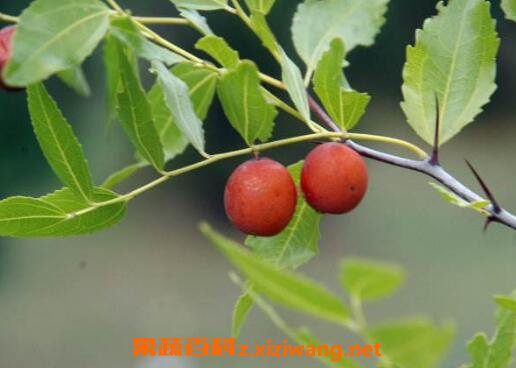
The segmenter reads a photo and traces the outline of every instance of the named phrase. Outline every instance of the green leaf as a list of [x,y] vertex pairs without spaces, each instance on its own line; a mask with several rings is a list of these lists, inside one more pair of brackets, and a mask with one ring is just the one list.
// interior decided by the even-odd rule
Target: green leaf
[[254,302],[252,296],[247,293],[243,293],[238,299],[235,305],[233,313],[232,324],[232,337],[236,339],[240,336],[241,329],[248,315],[252,309]]
[[478,115],[496,88],[495,82],[496,68],[495,60],[500,43],[495,28],[495,23],[490,14],[490,3],[483,0],[455,0],[444,6],[442,2],[437,6],[439,14],[425,22],[423,29],[416,32],[416,45],[407,48],[407,59],[403,73],[404,82],[403,89],[404,100],[402,107],[412,128],[429,144],[433,144],[436,118],[436,97],[438,98],[440,110],[440,144],[445,143],[458,133]]
[[[124,215],[126,206],[124,201],[107,206],[94,208],[69,189],[65,188],[42,198],[14,197],[0,201],[0,236],[21,237],[68,236],[92,233],[111,226],[118,222]],[[97,202],[104,202],[118,197],[115,193],[99,188],[94,188],[92,199]]]
[[108,28],[110,9],[100,1],[96,0],[36,0],[21,14],[14,39],[13,55],[6,67],[5,74],[6,82],[13,86],[26,86],[45,79],[54,73],[72,68],[81,64],[86,57],[90,55],[104,36]]
[[250,23],[251,27],[256,34],[260,39],[265,47],[274,55],[280,59],[280,53],[278,43],[274,34],[270,28],[268,24],[264,14],[260,12],[256,11],[252,11],[250,19]]
[[301,73],[296,64],[292,62],[292,61],[280,47],[282,74],[282,79],[294,104],[303,117],[306,122],[311,120],[308,100],[308,96],[306,91]]
[[229,8],[228,3],[227,5],[227,0],[171,0],[174,5],[179,8],[183,8],[195,10],[202,10],[209,11],[221,9],[225,9]]
[[370,95],[352,90],[342,72],[343,63],[345,56],[345,50],[344,45],[341,39],[336,39],[331,42],[330,48],[322,57],[317,66],[314,77],[314,89],[329,114],[336,123],[344,130],[350,130],[359,122],[365,111],[370,101]]
[[496,303],[501,307],[516,313],[516,297],[497,295],[495,298]]
[[[246,243],[252,250],[253,254],[258,258],[266,262],[281,268],[290,268],[294,269],[304,264],[318,254],[318,244],[320,237],[319,225],[320,225],[321,216],[309,206],[302,196],[299,196],[296,211],[292,220],[285,230],[273,237],[257,237],[251,236],[247,238]],[[289,167],[290,172],[297,185],[299,185],[302,166],[302,161]]]
[[311,315],[318,318],[338,323],[346,322],[349,317],[349,310],[339,299],[317,283],[300,275],[287,271],[283,271],[258,259],[236,243],[213,231],[209,225],[204,224],[200,227],[202,232],[231,262],[239,270],[252,282],[255,289],[277,303],[291,309]]
[[223,38],[211,35],[209,35],[204,37],[197,42],[195,46],[196,48],[205,52],[208,54],[224,67],[229,69],[234,68],[238,65],[239,61],[239,56],[238,52],[232,49]]
[[413,320],[411,321],[405,321],[393,324],[388,324],[372,329],[370,332],[372,339],[380,344],[382,353],[387,356],[395,363],[403,367],[431,368],[436,367],[439,362],[447,351],[454,335],[454,327],[449,324],[438,326],[427,320]]
[[184,18],[188,20],[198,31],[205,35],[214,35],[213,31],[212,31],[207,22],[206,18],[199,13],[195,10],[185,9],[180,9],[180,15]]
[[237,68],[226,73],[221,78],[218,87],[218,95],[226,115],[232,125],[240,134],[248,145],[253,145],[257,139],[263,142],[267,141],[271,137],[277,111],[275,107],[268,103],[261,89],[257,68],[251,61],[244,61],[239,64]]
[[107,118],[110,124],[116,115],[116,99],[120,77],[118,62],[118,48],[117,44],[120,41],[108,34],[105,39],[103,50],[103,60],[106,72],[106,96]]
[[202,127],[202,122],[195,112],[188,87],[184,82],[172,73],[160,62],[153,62],[153,67],[157,74],[159,83],[163,91],[165,97],[165,101],[173,117],[176,124],[189,141],[198,151],[202,155],[206,155],[204,148],[205,143],[204,136],[204,131]]
[[373,301],[389,296],[399,288],[405,279],[405,274],[403,269],[397,265],[355,258],[352,258],[341,261],[339,278],[342,287],[352,295],[362,300]]
[[101,187],[105,189],[112,189],[122,182],[133,176],[137,172],[144,166],[140,163],[136,163],[123,168],[109,176],[104,182]]
[[479,201],[471,203],[461,198],[446,188],[439,184],[434,183],[430,182],[429,184],[435,189],[436,189],[439,194],[443,200],[453,205],[463,208],[471,209],[484,214],[489,214],[484,208],[490,205],[490,201]]
[[276,0],[245,0],[246,3],[251,12],[259,12],[264,14],[265,15],[269,13],[271,9],[274,5]]
[[87,97],[91,95],[91,90],[87,80],[81,67],[77,66],[60,72],[57,75],[65,84],[71,88],[76,91],[76,93],[83,97]]
[[516,0],[502,0],[501,5],[502,8],[505,14],[505,17],[508,19],[516,22]]
[[120,72],[120,83],[117,95],[117,111],[123,128],[135,148],[139,154],[159,171],[163,169],[164,165],[164,158],[163,149],[153,118],[151,107],[149,101],[131,62],[128,56],[120,46],[118,55]]
[[158,60],[168,65],[172,65],[184,61],[184,58],[179,55],[172,52],[149,41],[145,38],[130,17],[116,17],[111,22],[111,34],[115,37],[127,47],[134,51],[135,55],[146,59],[149,61]]
[[[175,66],[171,71],[176,77],[180,79],[187,85],[195,113],[201,121],[205,119],[214,97],[218,78],[216,73],[204,68],[198,67],[191,63],[185,62]],[[165,102],[165,97],[161,85],[157,82],[148,94],[154,115],[156,124],[165,151],[166,161],[170,160],[184,151],[188,144],[188,140],[179,128],[170,110]]]
[[93,184],[89,168],[85,159],[83,150],[74,133],[70,125],[63,116],[56,103],[49,94],[42,83],[32,85],[28,87],[28,103],[30,115],[36,136],[43,152],[49,164],[62,183],[67,186],[78,195],[86,201],[92,199]]
[[472,363],[466,367],[471,368],[508,368],[512,360],[512,354],[513,350],[516,346],[516,315],[513,311],[503,308],[498,311],[496,321],[496,328],[495,335],[491,341],[488,340],[485,334],[481,333],[477,334],[468,344],[468,351],[472,359]]
[[388,0],[324,0],[305,0],[297,9],[292,28],[293,40],[298,53],[306,63],[309,74],[314,70],[321,56],[328,48],[331,41],[336,38],[343,39],[349,51],[360,45],[367,46],[373,44],[376,35],[385,21],[384,15],[387,9]]

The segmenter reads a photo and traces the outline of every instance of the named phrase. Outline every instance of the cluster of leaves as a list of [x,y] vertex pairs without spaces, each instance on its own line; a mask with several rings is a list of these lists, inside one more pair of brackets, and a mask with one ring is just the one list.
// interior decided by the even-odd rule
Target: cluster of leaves
[[[312,120],[307,89],[313,82],[313,89],[327,112],[341,130],[347,131],[355,127],[367,108],[370,96],[352,89],[342,71],[347,53],[358,46],[370,46],[384,22],[388,0],[361,1],[357,0],[307,0],[299,5],[292,24],[292,39],[296,50],[305,64],[305,76],[279,45],[266,19],[276,1],[246,1],[248,16],[237,1],[231,7],[226,0],[172,0],[183,18],[203,35],[194,47],[210,56],[220,67],[191,54],[163,39],[129,15],[112,9],[100,0],[36,0],[20,15],[14,42],[13,55],[5,70],[5,81],[12,86],[28,86],[29,108],[38,141],[51,167],[74,198],[75,206],[69,207],[54,203],[52,196],[37,198],[11,198],[0,202],[0,234],[6,236],[75,235],[94,231],[116,223],[123,215],[126,204],[133,196],[121,196],[111,191],[113,187],[148,164],[165,177],[165,164],[191,145],[206,159],[203,123],[216,94],[229,121],[249,147],[272,138],[278,107],[295,114],[314,132],[325,131]],[[440,104],[440,143],[448,141],[476,116],[495,90],[495,58],[499,43],[487,0],[453,0],[447,5],[438,5],[439,15],[425,22],[423,29],[417,32],[415,46],[408,47],[403,89],[405,100],[402,105],[409,123],[424,140],[431,143],[435,132],[435,96]],[[117,119],[136,151],[137,161],[111,176],[101,188],[94,185],[82,149],[71,128],[41,82],[55,74],[81,94],[89,94],[89,87],[80,65],[93,51],[102,40],[104,47],[109,113],[108,121]],[[295,109],[291,108],[263,86],[264,76],[253,61],[240,59],[239,53],[214,33],[199,11],[225,10],[238,14],[279,62],[282,72],[281,82],[268,77],[287,90]],[[148,93],[140,82],[138,58],[150,62],[157,82]],[[486,202],[469,205],[438,187],[444,198],[454,204],[481,211]],[[510,17],[512,2],[506,1],[503,5]],[[297,224],[306,226],[304,212]]]
[[[376,302],[393,294],[403,283],[406,274],[403,269],[393,264],[355,258],[341,260],[338,278],[343,289],[349,296],[350,306],[318,283],[302,275],[270,262],[271,254],[263,255],[263,249],[252,248],[252,253],[242,246],[216,232],[208,224],[203,224],[200,229],[207,237],[249,282],[243,283],[236,274],[231,276],[234,282],[240,286],[244,293],[238,300],[234,313],[232,333],[235,337],[239,335],[242,325],[254,304],[264,311],[278,327],[284,331],[291,339],[301,344],[320,344],[319,340],[305,327],[293,328],[286,323],[263,297],[280,306],[328,322],[333,323],[363,338],[366,343],[379,342],[382,354],[379,363],[381,367],[412,367],[425,368],[435,367],[445,354],[454,335],[454,326],[449,323],[438,325],[427,319],[406,319],[374,326],[367,325],[362,308],[363,303]],[[490,341],[484,333],[477,334],[467,346],[473,363],[462,366],[462,368],[500,368],[509,367],[516,344],[516,293],[511,296],[497,296],[495,299],[499,306],[496,319],[496,330],[494,336]],[[339,362],[334,362],[321,356],[324,363],[331,367],[361,367],[358,363],[348,357]],[[284,255],[283,261],[285,266],[286,258],[296,262],[296,254]]]
[[[12,58],[6,68],[4,78],[9,85],[27,87],[29,110],[34,130],[44,155],[65,188],[40,198],[15,197],[0,201],[0,236],[62,236],[89,233],[115,224],[122,218],[130,200],[173,175],[165,170],[166,164],[191,145],[208,163],[213,157],[206,152],[203,122],[216,95],[229,121],[249,148],[272,139],[278,108],[293,114],[315,132],[326,131],[312,120],[307,89],[311,86],[333,122],[344,132],[354,128],[366,111],[371,97],[352,89],[342,70],[347,64],[345,54],[357,47],[371,45],[384,22],[388,0],[306,0],[299,5],[292,24],[292,38],[296,51],[305,65],[302,69],[285,53],[267,22],[267,16],[276,0],[245,0],[246,10],[234,0],[172,0],[182,18],[203,35],[194,46],[213,61],[206,61],[163,39],[141,22],[108,1],[112,8],[99,0],[35,0],[19,17]],[[235,309],[233,333],[238,334],[254,304],[271,313],[276,313],[261,295],[279,304],[340,325],[381,343],[387,356],[381,363],[386,367],[432,367],[443,354],[452,334],[450,325],[438,326],[424,319],[371,328],[366,325],[360,306],[363,301],[375,300],[390,295],[401,283],[403,272],[396,266],[353,260],[344,261],[341,273],[342,286],[351,296],[351,308],[321,286],[292,272],[318,254],[320,216],[299,197],[295,217],[285,231],[272,238],[249,237],[245,242],[251,253],[205,226],[203,230],[247,279]],[[438,5],[438,15],[426,21],[422,29],[417,31],[415,45],[408,47],[403,76],[403,110],[411,127],[426,142],[433,144],[437,119],[441,144],[451,139],[478,115],[495,90],[496,56],[500,42],[490,12],[490,3],[485,0],[453,0]],[[55,74],[82,95],[89,94],[89,87],[80,65],[102,41],[107,83],[108,121],[117,120],[137,152],[135,163],[114,174],[99,186],[94,183],[83,150],[70,125],[42,83]],[[238,15],[255,34],[281,66],[281,81],[262,74],[254,62],[241,59],[239,53],[214,33],[202,15],[202,11],[225,11]],[[474,367],[507,367],[514,337],[514,312],[509,311],[514,299],[499,298],[503,309],[498,320],[498,332],[492,343],[480,334],[470,345]],[[113,187],[147,165],[162,176],[156,181],[123,196],[112,191]],[[483,212],[488,202],[468,203],[440,186],[436,186],[442,197],[453,204]],[[148,92],[142,86],[138,60],[149,62],[156,81]],[[296,341],[317,341],[307,330],[292,330],[278,323]],[[265,88],[264,81],[288,92],[293,108]],[[509,19],[516,19],[516,6],[512,0],[503,0],[502,5]],[[300,162],[289,167],[293,177],[299,182]],[[353,362],[345,362],[351,367],[359,365]]]

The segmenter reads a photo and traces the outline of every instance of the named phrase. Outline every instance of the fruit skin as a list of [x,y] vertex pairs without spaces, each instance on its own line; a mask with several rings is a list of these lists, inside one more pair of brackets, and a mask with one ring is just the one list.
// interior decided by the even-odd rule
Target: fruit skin
[[233,172],[226,185],[224,199],[226,214],[233,225],[246,234],[261,236],[273,236],[281,232],[288,225],[294,214],[297,202],[297,192],[295,184],[288,170],[278,162],[265,158],[251,160],[242,164]]
[[2,74],[5,66],[11,57],[12,53],[13,38],[16,30],[16,26],[8,26],[0,30],[0,88],[8,90],[18,90],[17,88],[13,88],[6,85],[3,79],[3,75]]
[[306,200],[318,213],[341,214],[349,212],[357,207],[365,196],[368,184],[368,170],[363,158],[353,150],[344,144],[340,143],[326,143],[320,145],[311,151],[306,158],[301,172],[301,186]]

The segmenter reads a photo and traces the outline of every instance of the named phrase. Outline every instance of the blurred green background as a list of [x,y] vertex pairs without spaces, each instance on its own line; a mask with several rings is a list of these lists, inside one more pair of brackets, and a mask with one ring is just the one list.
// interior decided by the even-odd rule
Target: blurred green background
[[[215,366],[278,367],[321,366],[317,361],[290,358],[248,359],[203,359],[183,361],[131,358],[133,337],[220,337],[229,335],[231,312],[238,290],[227,279],[228,264],[197,231],[197,223],[204,218],[239,241],[243,236],[230,229],[223,213],[222,198],[224,182],[232,170],[242,159],[219,164],[174,180],[134,201],[125,220],[113,229],[91,236],[63,239],[0,239],[0,367],[74,367],[78,368],[131,367],[206,367]],[[496,225],[483,235],[481,217],[443,203],[423,176],[369,161],[372,182],[365,203],[351,215],[325,218],[322,225],[321,255],[301,270],[338,292],[336,260],[352,255],[395,261],[407,268],[408,280],[404,290],[394,297],[367,310],[372,323],[408,316],[427,315],[438,321],[454,320],[458,335],[442,367],[454,367],[466,360],[465,342],[479,329],[491,332],[494,307],[490,295],[509,292],[516,287],[516,232]],[[516,211],[515,181],[516,177],[516,134],[514,97],[516,93],[516,24],[503,20],[498,1],[492,3],[502,41],[499,59],[498,89],[486,111],[460,135],[442,149],[443,162],[457,177],[478,188],[462,159],[470,159],[494,189],[501,203]],[[358,130],[404,138],[424,145],[408,127],[399,107],[401,75],[406,45],[413,42],[415,29],[421,26],[425,18],[435,13],[435,0],[391,0],[385,26],[374,47],[352,51],[348,76],[354,88],[372,94],[373,103]],[[38,148],[27,113],[24,93],[8,94],[0,91],[0,196],[44,194],[60,187]],[[82,141],[98,183],[110,173],[132,162],[132,150],[118,127],[111,131],[106,130],[103,65],[98,51],[84,65],[95,94],[82,100],[54,80],[48,84]],[[207,16],[213,29],[246,57],[256,60],[264,71],[278,76],[277,67],[252,34],[228,14],[214,13]],[[215,152],[243,146],[215,103],[206,124],[209,152]],[[258,310],[253,312],[243,332],[242,342],[261,344],[266,340],[285,338]],[[271,24],[291,56],[295,56],[290,40],[290,21],[299,1],[280,0],[271,15]],[[139,15],[174,16],[174,7],[166,0],[123,0],[123,5]],[[332,342],[359,342],[338,329],[282,311],[293,323],[306,324]],[[185,28],[157,27],[161,33],[189,49],[198,34]],[[311,145],[270,152],[286,165],[301,159]],[[282,114],[277,123],[277,137],[303,132],[301,125]],[[16,15],[30,2],[0,0],[0,11]],[[129,189],[154,177],[145,171],[122,189]],[[191,149],[170,165],[177,167],[196,158]]]

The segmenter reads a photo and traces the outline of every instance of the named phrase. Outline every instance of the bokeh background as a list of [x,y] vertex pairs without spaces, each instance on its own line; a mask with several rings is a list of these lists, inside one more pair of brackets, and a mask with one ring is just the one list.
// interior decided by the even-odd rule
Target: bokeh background
[[[229,227],[223,213],[222,197],[225,180],[242,158],[215,165],[172,181],[132,202],[124,222],[107,231],[87,237],[60,239],[0,239],[0,368],[50,367],[61,368],[154,367],[267,366],[274,367],[320,366],[319,362],[288,358],[240,360],[233,358],[178,361],[166,359],[133,359],[130,351],[133,337],[221,337],[229,335],[232,307],[239,290],[227,279],[229,265],[197,231],[198,222],[204,219],[235,239],[243,238]],[[454,321],[458,330],[455,342],[441,367],[455,367],[466,360],[465,342],[478,330],[492,331],[493,310],[492,293],[507,293],[516,287],[516,232],[495,225],[483,235],[481,217],[442,202],[423,176],[369,161],[372,182],[364,204],[350,215],[325,218],[322,225],[321,255],[301,270],[338,292],[337,259],[353,255],[398,262],[408,270],[408,280],[403,290],[391,299],[366,309],[372,324],[401,317],[426,315],[438,321]],[[497,18],[502,44],[499,60],[498,89],[486,111],[458,137],[443,147],[442,157],[445,165],[462,180],[477,188],[462,159],[467,158],[475,164],[507,208],[516,210],[516,108],[513,101],[516,91],[516,24],[503,20],[498,1],[492,1],[492,11]],[[352,51],[347,75],[355,88],[373,95],[371,106],[358,130],[401,137],[424,145],[409,128],[399,107],[401,78],[406,45],[413,43],[415,29],[421,26],[425,18],[435,13],[435,0],[391,0],[385,24],[375,46]],[[99,50],[84,65],[94,92],[91,98],[81,99],[54,80],[48,85],[82,141],[97,182],[101,182],[110,173],[132,162],[132,150],[118,127],[106,130],[104,74]],[[59,187],[35,140],[27,112],[24,93],[10,94],[0,92],[0,196],[45,194]],[[215,12],[207,16],[213,29],[246,57],[256,60],[264,71],[277,75],[278,69],[253,35],[232,16]],[[233,149],[242,145],[215,103],[206,124],[209,152]],[[295,55],[290,40],[290,21],[299,1],[279,0],[270,17],[271,25],[291,56]],[[285,337],[256,309],[243,330],[242,342],[257,343]],[[139,15],[160,16],[175,15],[173,6],[166,0],[122,0],[123,5]],[[359,342],[336,328],[281,311],[293,323],[306,324],[331,342]],[[197,35],[187,28],[157,27],[161,33],[190,49]],[[269,153],[287,165],[301,159],[311,146],[307,145]],[[301,125],[283,114],[277,121],[277,137],[303,132]],[[0,0],[0,11],[17,15],[30,1]],[[152,179],[152,173],[145,171],[121,189],[128,189]],[[171,164],[176,167],[196,159],[191,149]]]

